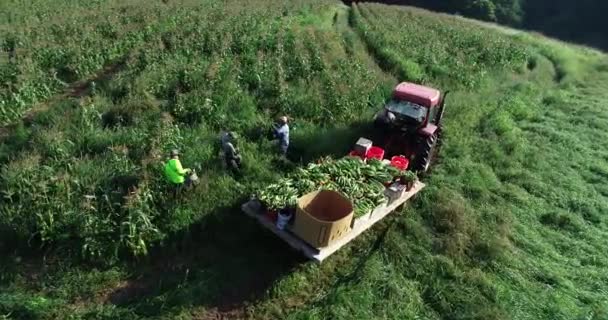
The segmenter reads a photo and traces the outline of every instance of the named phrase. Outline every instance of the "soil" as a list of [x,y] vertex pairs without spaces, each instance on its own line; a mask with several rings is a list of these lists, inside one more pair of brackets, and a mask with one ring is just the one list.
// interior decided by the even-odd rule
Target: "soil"
[[90,94],[92,84],[109,80],[116,74],[123,69],[125,64],[124,59],[107,65],[92,76],[84,80],[74,82],[67,86],[64,90],[45,101],[36,105],[24,114],[23,119],[24,123],[30,123],[37,113],[47,110],[53,103],[69,98],[81,98]]

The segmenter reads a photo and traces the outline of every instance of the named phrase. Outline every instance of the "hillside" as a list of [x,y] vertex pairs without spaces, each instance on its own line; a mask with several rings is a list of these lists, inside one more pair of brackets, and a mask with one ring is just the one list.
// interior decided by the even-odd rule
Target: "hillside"
[[[534,319],[608,319],[608,139],[608,57],[604,53],[521,32],[510,32],[463,19],[413,8],[364,3],[350,7],[328,0],[278,2],[267,0],[242,1],[38,0],[33,6],[13,0],[0,3],[0,35],[16,44],[12,54],[0,54],[0,192],[0,319]],[[239,212],[239,205],[253,193],[301,165],[325,155],[343,156],[357,138],[369,132],[372,116],[400,80],[414,81],[450,91],[442,143],[432,172],[423,178],[428,187],[408,206],[353,242],[321,265],[311,264]],[[180,148],[184,165],[197,168],[203,184],[177,200],[171,197],[163,180],[161,163],[172,148]],[[220,130],[238,131],[245,167],[241,177],[223,171],[216,154]],[[294,118],[289,162],[280,158],[264,135],[274,118],[282,113]]]
[[[519,28],[523,28],[563,40],[595,47],[604,50],[608,49],[608,21],[604,18],[604,14],[608,8],[608,2],[601,0],[584,0],[580,1],[558,0],[434,0],[388,0],[368,1],[364,0],[361,2],[376,2],[395,5],[410,5],[437,11],[459,14],[464,16]],[[356,1],[343,1],[349,4]]]

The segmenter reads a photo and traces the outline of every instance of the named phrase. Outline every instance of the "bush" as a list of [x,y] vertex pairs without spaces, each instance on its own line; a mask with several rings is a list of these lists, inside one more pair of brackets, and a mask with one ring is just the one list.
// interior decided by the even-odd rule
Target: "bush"
[[540,218],[540,222],[545,225],[552,227],[556,229],[561,230],[573,232],[579,232],[581,228],[575,220],[567,214],[562,213],[558,213],[552,212],[554,213],[549,213],[543,214]]
[[20,320],[21,319],[26,320],[52,319],[50,318],[60,317],[60,314],[56,310],[60,303],[57,301],[38,295],[30,295],[23,293],[11,293],[13,294],[0,293],[0,314],[5,315],[9,315],[10,319]]
[[495,21],[497,20],[496,15],[496,7],[494,3],[490,0],[473,0],[466,9],[468,14],[469,14],[473,17],[484,20]]

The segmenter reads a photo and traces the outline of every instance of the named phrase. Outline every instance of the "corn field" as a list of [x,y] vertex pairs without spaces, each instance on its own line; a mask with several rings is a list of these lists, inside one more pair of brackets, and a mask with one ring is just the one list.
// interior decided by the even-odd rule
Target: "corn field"
[[[378,83],[378,75],[368,70],[361,59],[349,55],[335,32],[311,27],[318,15],[337,12],[333,3],[321,1],[253,5],[245,7],[233,2],[222,6],[210,1],[202,4],[186,1],[140,7],[137,1],[124,4],[115,1],[112,6],[90,3],[86,14],[65,6],[69,13],[61,23],[43,15],[36,26],[28,19],[49,11],[48,7],[30,8],[32,15],[11,22],[22,27],[6,33],[18,43],[16,59],[2,66],[1,123],[10,124],[28,118],[27,125],[19,125],[3,143],[1,187],[3,198],[0,208],[4,228],[12,231],[2,234],[13,241],[39,246],[75,244],[85,256],[100,259],[126,254],[143,255],[169,233],[182,229],[215,211],[218,203],[234,203],[265,182],[275,179],[285,172],[272,170],[277,159],[272,144],[259,136],[279,114],[287,114],[298,119],[295,139],[307,144],[312,132],[318,128],[340,126],[369,116],[383,99],[388,83]],[[180,200],[168,199],[161,166],[171,148],[181,149],[184,165],[202,169],[205,185]],[[241,146],[248,166],[244,184],[221,172],[215,151],[220,131],[226,129],[242,133]],[[79,81],[87,82],[81,93],[69,94],[60,100],[52,98]],[[113,74],[98,75],[114,65]]]
[[[521,31],[511,32],[469,20],[409,7],[364,3],[349,5],[331,0],[293,1],[135,0],[0,0],[0,261],[0,319],[212,319],[217,318],[312,319],[606,319],[608,195],[608,119],[605,115],[608,62],[604,53],[551,40]],[[318,265],[309,264],[270,233],[242,215],[240,205],[262,191],[279,208],[285,201],[274,192],[323,157],[343,158],[360,136],[373,139],[372,119],[400,81],[414,81],[449,92],[437,157],[423,181],[427,187],[406,205]],[[183,167],[196,169],[200,184],[175,196],[162,171],[171,149],[179,149]],[[243,163],[242,174],[232,174],[221,165],[219,136],[221,131],[235,131]],[[290,117],[290,145],[287,160],[267,137],[273,123],[281,115]],[[339,187],[361,199],[371,193],[342,178]],[[372,206],[382,199],[379,193],[365,205]]]
[[[76,244],[84,255],[101,259],[123,253],[141,255],[171,232],[179,230],[215,211],[216,203],[233,203],[255,190],[257,184],[273,181],[286,172],[272,170],[276,159],[271,145],[260,135],[279,114],[295,116],[297,129],[294,139],[302,142],[295,158],[311,159],[333,149],[315,150],[302,148],[317,139],[314,132],[369,120],[395,84],[355,51],[352,38],[358,31],[383,68],[397,79],[470,88],[492,69],[520,66],[525,58],[523,50],[500,37],[486,37],[482,31],[454,34],[439,21],[403,12],[386,12],[375,6],[355,6],[348,14],[328,1],[283,3],[243,6],[233,1],[224,6],[210,1],[202,4],[186,0],[139,7],[137,2],[104,4],[92,2],[85,14],[67,5],[51,9],[72,12],[60,23],[51,19],[47,6],[29,8],[33,14],[15,18],[11,24],[22,27],[6,32],[6,40],[19,45],[15,60],[2,65],[1,122],[10,125],[25,116],[31,123],[18,126],[3,146],[1,188],[3,195],[0,211],[12,241],[47,245]],[[204,172],[207,190],[198,189],[179,202],[168,198],[160,168],[171,148],[181,149],[186,165],[197,166]],[[242,144],[249,167],[245,185],[220,172],[215,151],[220,130],[233,130],[243,134]],[[341,12],[356,29],[347,36],[337,32],[336,19]],[[80,92],[52,98],[79,81],[86,83]],[[356,130],[343,134],[342,152],[356,139]],[[408,32],[400,32],[392,21],[407,27]],[[31,19],[37,16],[44,23],[32,24]],[[431,31],[433,40],[421,45]],[[178,220],[167,217],[170,212],[178,215]],[[322,29],[312,26],[327,23]]]

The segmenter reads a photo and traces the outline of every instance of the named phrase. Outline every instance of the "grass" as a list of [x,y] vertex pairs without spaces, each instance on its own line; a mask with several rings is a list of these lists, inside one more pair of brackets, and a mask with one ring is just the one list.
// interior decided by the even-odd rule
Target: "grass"
[[[607,118],[605,112],[608,60],[604,54],[523,33],[506,33],[457,18],[416,9],[364,4],[348,8],[330,1],[280,3],[258,0],[252,4],[173,1],[150,4],[138,1],[50,2],[41,0],[29,8],[6,5],[0,31],[17,35],[23,43],[17,64],[4,63],[2,71],[17,67],[19,78],[2,76],[4,109],[0,159],[2,163],[0,217],[0,318],[13,319],[176,319],[216,317],[274,319],[607,319],[607,278],[608,188]],[[425,181],[428,187],[398,215],[391,216],[319,266],[308,262],[238,212],[240,203],[260,187],[290,172],[294,166],[327,154],[342,155],[359,136],[369,132],[369,120],[397,81],[407,79],[451,90],[439,158]],[[167,150],[181,148],[185,166],[198,168],[203,184],[178,200],[168,198],[159,168]],[[223,172],[215,154],[219,130],[237,130],[246,168],[241,178]],[[273,117],[285,113],[293,117],[291,164],[280,160],[264,134]],[[52,77],[57,67],[72,70],[65,87],[84,80],[86,91],[63,96],[64,86]],[[76,59],[52,65],[38,52],[69,52]],[[49,88],[43,94],[13,103],[33,83]],[[117,61],[122,65],[92,85],[90,75]],[[60,12],[65,25],[50,18]]]

